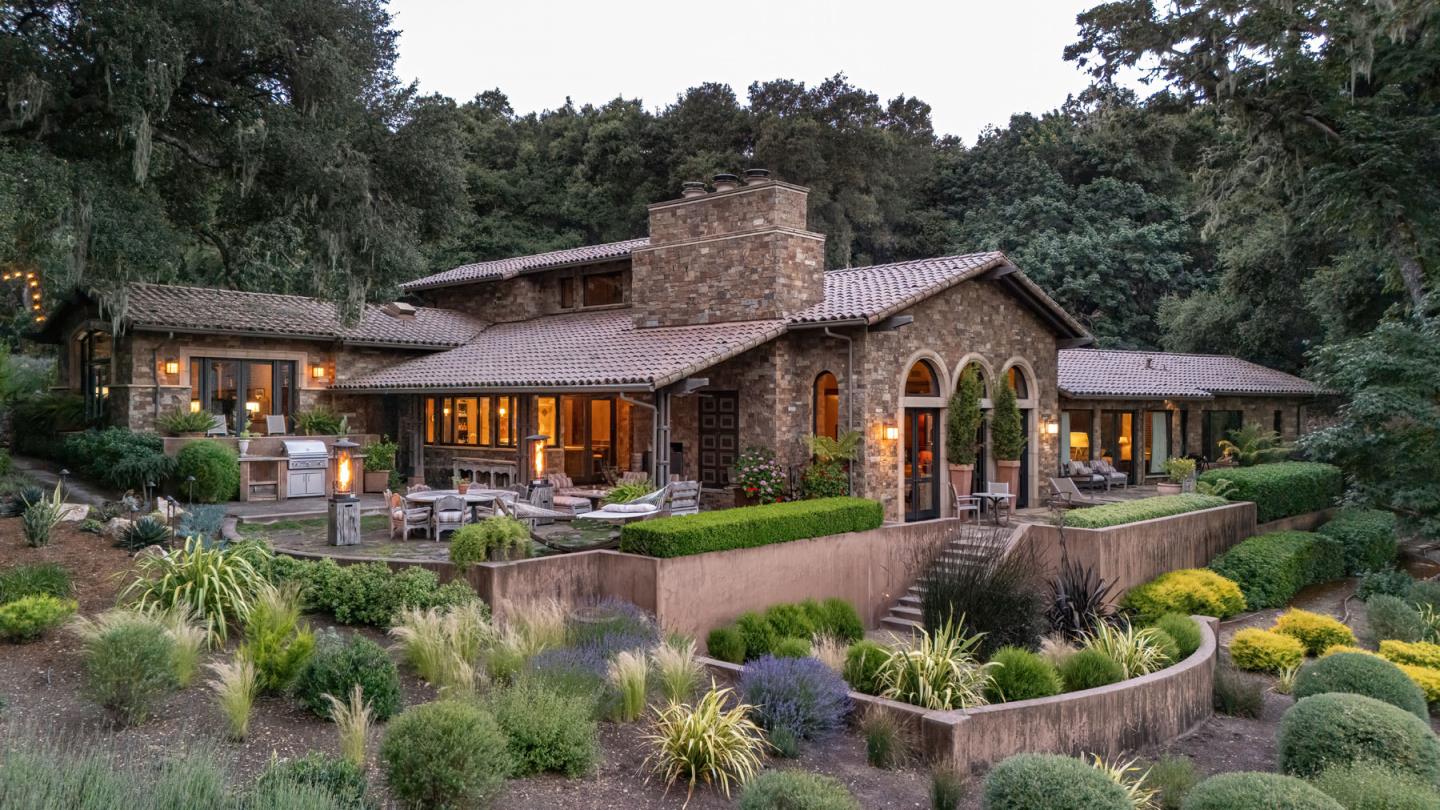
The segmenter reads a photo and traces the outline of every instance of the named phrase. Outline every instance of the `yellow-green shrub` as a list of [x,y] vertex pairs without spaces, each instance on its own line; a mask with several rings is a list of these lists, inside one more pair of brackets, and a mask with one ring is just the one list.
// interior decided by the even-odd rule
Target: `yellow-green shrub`
[[1433,706],[1440,702],[1440,669],[1407,664],[1396,664],[1400,670],[1418,686],[1424,694],[1427,703]]
[[1356,653],[1380,657],[1377,652],[1356,646],[1336,644],[1327,648],[1322,652],[1321,657],[1339,653]]
[[1380,642],[1379,651],[1381,656],[1398,664],[1405,664],[1440,669],[1440,644],[1425,642],[1406,642],[1395,640],[1385,640]]
[[1195,614],[1211,616],[1223,619],[1246,610],[1246,602],[1240,588],[1235,582],[1207,569],[1181,569],[1164,574],[1129,591],[1122,602],[1124,606],[1146,619],[1152,619],[1167,613]]
[[1274,672],[1300,665],[1305,656],[1305,647],[1299,640],[1287,635],[1255,628],[1248,628],[1237,632],[1231,641],[1230,650],[1231,658],[1237,667],[1244,670]]
[[1272,630],[1276,632],[1296,638],[1305,646],[1307,654],[1316,655],[1336,645],[1354,645],[1356,640],[1350,628],[1332,617],[1307,611],[1292,608],[1278,618]]

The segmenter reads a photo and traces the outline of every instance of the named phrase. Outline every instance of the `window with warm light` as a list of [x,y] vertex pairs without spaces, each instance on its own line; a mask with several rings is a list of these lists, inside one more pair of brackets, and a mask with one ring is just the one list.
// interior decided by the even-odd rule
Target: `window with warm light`
[[322,365],[313,365],[311,368],[311,377],[315,380],[323,380],[327,377],[326,368]]
[[487,447],[515,447],[516,427],[515,398],[507,396],[471,396],[467,397],[427,397],[422,407],[425,421],[425,440],[426,444]]
[[1023,370],[1017,366],[1012,366],[1007,372],[1007,382],[1016,395],[1017,399],[1027,399],[1030,395],[1028,389],[1028,382],[1025,374]]
[[927,360],[921,360],[912,365],[908,373],[905,384],[905,396],[913,396],[931,397],[940,395],[937,375],[932,365]]
[[171,359],[164,362],[164,372],[168,375],[178,375],[180,368],[178,360]]
[[838,439],[839,435],[839,392],[837,379],[833,373],[826,371],[819,375],[814,383],[813,404],[814,423],[813,430],[814,435]]

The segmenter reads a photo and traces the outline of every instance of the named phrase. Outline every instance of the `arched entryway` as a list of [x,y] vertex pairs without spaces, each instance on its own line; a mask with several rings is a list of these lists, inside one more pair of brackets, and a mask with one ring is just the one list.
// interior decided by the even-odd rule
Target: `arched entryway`
[[1023,360],[1013,359],[1007,363],[1002,375],[1005,383],[1014,391],[1021,417],[1022,433],[1025,438],[1025,446],[1021,454],[1019,486],[1015,504],[1018,509],[1032,505],[1038,448],[1036,429],[1037,399],[1034,374]]
[[904,518],[907,522],[939,518],[942,512],[941,437],[940,423],[944,401],[942,385],[936,364],[926,359],[918,359],[909,367],[904,380],[902,422],[899,439],[902,474],[902,498]]

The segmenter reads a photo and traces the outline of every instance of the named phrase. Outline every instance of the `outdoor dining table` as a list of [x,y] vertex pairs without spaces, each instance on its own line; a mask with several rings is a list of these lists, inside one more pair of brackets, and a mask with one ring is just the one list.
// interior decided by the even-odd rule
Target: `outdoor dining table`
[[433,489],[416,492],[403,496],[407,502],[432,506],[439,499],[448,496],[462,497],[470,508],[472,521],[479,521],[479,507],[484,506],[492,506],[497,499],[509,502],[514,500],[517,496],[515,492],[509,490],[469,488],[463,495],[454,489]]
[[592,502],[592,508],[596,509],[600,508],[600,502],[611,493],[612,489],[590,488],[572,488],[565,491],[565,494],[588,499]]
[[999,526],[999,507],[1002,502],[1007,502],[1015,497],[1013,493],[982,491],[971,493],[974,497],[982,499],[989,503],[994,525]]

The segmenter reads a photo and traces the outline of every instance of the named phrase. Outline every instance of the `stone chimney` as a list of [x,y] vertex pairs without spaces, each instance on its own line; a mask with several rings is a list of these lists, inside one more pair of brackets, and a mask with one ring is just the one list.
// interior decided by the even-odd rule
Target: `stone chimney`
[[821,302],[824,294],[824,236],[807,230],[807,188],[771,179],[767,170],[747,169],[743,186],[735,175],[717,175],[713,181],[715,192],[698,195],[687,182],[681,198],[649,206],[649,245],[632,254],[632,298],[637,326],[668,326],[781,318]]

